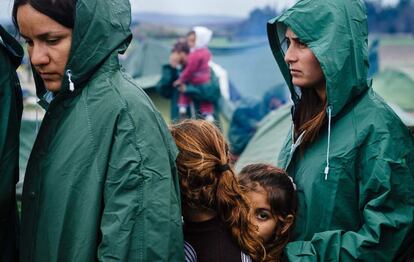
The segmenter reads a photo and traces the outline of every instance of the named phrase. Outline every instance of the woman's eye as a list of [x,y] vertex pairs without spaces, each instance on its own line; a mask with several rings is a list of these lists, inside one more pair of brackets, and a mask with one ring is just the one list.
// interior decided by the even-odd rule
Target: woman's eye
[[31,40],[26,39],[25,42],[27,45],[31,47],[32,45],[33,47],[33,41]]
[[299,44],[299,48],[307,48],[307,44],[304,43],[299,41],[298,44]]
[[52,45],[58,44],[57,43],[61,40],[57,38],[52,38],[54,39],[50,39],[46,40],[47,44]]

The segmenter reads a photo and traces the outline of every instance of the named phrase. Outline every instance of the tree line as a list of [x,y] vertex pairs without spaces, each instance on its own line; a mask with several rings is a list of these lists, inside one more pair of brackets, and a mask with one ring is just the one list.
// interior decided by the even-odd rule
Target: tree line
[[[365,1],[367,10],[369,31],[372,33],[405,33],[414,34],[414,0],[400,0],[398,4],[394,6],[383,6],[380,1],[376,0],[372,1]],[[273,8],[269,6],[262,8],[257,8],[251,11],[248,18],[236,27],[235,34],[238,36],[266,36],[266,27],[263,26],[268,20],[278,15],[278,12]]]

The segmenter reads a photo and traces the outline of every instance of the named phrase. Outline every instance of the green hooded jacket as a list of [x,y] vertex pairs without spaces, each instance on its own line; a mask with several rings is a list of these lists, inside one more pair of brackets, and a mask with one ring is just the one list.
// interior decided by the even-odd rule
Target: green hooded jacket
[[[213,70],[211,70],[211,81],[205,84],[195,86],[193,85],[186,85],[186,89],[185,94],[190,97],[193,101],[195,110],[193,113],[195,118],[199,119],[203,118],[200,111],[200,101],[208,101],[214,104],[214,117],[218,125],[220,125],[219,120],[219,115],[220,111],[219,104],[219,100],[221,96],[220,88],[218,79]],[[171,105],[170,110],[171,120],[173,123],[179,121],[179,116],[178,103],[179,93],[178,89],[173,86],[174,81],[178,79],[179,74],[179,70],[175,68],[168,64],[162,66],[161,78],[157,84],[156,87],[157,92],[162,96],[166,98],[171,99]],[[193,117],[191,112],[187,112],[188,119],[189,118]]]
[[[131,16],[129,0],[78,0],[70,54],[66,68],[66,73],[61,88],[49,105],[43,98],[46,90],[40,76],[35,73],[37,93],[42,105],[47,109],[29,159],[23,188],[22,205],[21,261],[55,262],[118,261],[183,261],[184,257],[179,188],[175,159],[178,151],[163,119],[143,90],[119,67],[118,54],[125,51],[131,40],[130,24]],[[70,80],[75,86],[71,92]]]
[[0,129],[0,261],[17,261],[17,253],[18,219],[15,194],[16,184],[19,179],[19,139],[20,125],[22,114],[22,97],[20,85],[16,72],[17,67],[20,65],[23,55],[23,50],[17,41],[4,30],[0,24]]
[[302,0],[275,19],[268,22],[268,36],[273,53],[290,89],[293,102],[297,103],[300,96],[293,85],[281,44],[287,26],[313,51],[320,64],[326,80],[328,107],[327,113],[329,121],[316,140],[302,153],[296,149],[299,142],[294,143],[290,134],[279,156],[279,165],[286,169],[297,185],[299,208],[292,242],[287,245],[286,253],[290,261],[383,261],[402,260],[406,257],[414,238],[413,224],[414,210],[414,143],[408,130],[394,113],[372,89],[370,81],[367,81],[368,62],[367,55],[367,18],[364,4],[359,0]]

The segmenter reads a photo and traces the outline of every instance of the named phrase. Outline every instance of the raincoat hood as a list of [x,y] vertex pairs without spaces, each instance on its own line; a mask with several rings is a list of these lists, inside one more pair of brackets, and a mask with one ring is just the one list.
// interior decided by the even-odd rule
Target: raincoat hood
[[282,44],[287,26],[311,49],[318,60],[325,76],[326,82],[328,106],[332,108],[332,116],[336,115],[354,98],[362,93],[370,87],[371,83],[367,81],[368,63],[368,39],[367,18],[364,4],[359,0],[342,1],[328,0],[302,0],[279,16],[269,21],[267,27],[268,37],[272,51],[291,92],[292,99],[295,104],[299,101],[300,95],[293,85],[288,66],[284,59],[285,55]]
[[195,31],[196,40],[195,45],[195,49],[197,49],[207,47],[208,43],[211,41],[213,33],[211,30],[205,27],[201,26],[197,26],[193,28],[194,33]]
[[[75,89],[81,89],[96,71],[104,62],[110,56],[125,52],[132,38],[132,34],[130,30],[131,14],[130,2],[126,0],[113,1],[109,0],[77,0],[76,8],[75,21],[72,38],[72,45],[61,88],[59,93],[63,93],[69,91],[69,84],[68,69]],[[37,94],[41,100],[47,91],[40,76],[34,71]]]
[[20,66],[24,53],[23,49],[20,45],[11,35],[7,33],[5,29],[0,25],[0,45],[6,49],[7,51],[8,56],[11,62],[15,69],[16,69]]

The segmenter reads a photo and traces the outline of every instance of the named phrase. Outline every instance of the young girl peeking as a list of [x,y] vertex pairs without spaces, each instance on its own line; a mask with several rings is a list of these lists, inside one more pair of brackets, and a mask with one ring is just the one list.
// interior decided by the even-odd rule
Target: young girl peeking
[[248,201],[241,189],[233,171],[229,165],[229,148],[223,136],[215,125],[205,120],[186,120],[171,127],[170,129],[179,151],[176,161],[179,175],[184,223],[184,238],[186,242],[186,257],[197,257],[198,262],[210,261],[221,262],[240,262],[249,261],[250,257],[254,261],[264,261],[264,248],[250,219]]
[[266,249],[266,256],[265,261],[280,261],[282,257],[284,248],[287,244],[290,238],[297,210],[297,198],[294,184],[289,176],[283,170],[267,164],[252,164],[243,168],[239,175],[239,181],[249,200],[251,206],[250,213],[252,218],[252,222],[256,225],[258,233],[261,238]]

